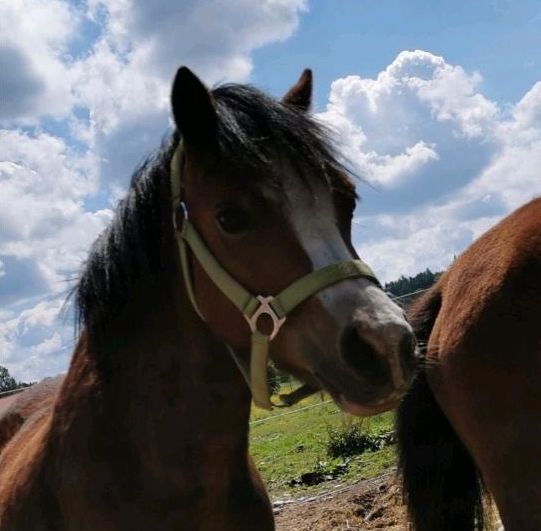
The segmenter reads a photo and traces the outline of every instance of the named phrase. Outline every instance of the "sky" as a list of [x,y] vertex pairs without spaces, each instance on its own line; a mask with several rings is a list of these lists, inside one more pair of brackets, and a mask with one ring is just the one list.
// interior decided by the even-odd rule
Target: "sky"
[[116,202],[123,195],[134,167],[158,146],[170,127],[168,97],[171,81],[178,66],[187,65],[210,86],[223,82],[249,82],[279,98],[296,80],[305,66],[313,69],[315,86],[314,113],[332,129],[336,141],[362,181],[357,184],[361,199],[354,220],[354,245],[384,282],[427,269],[441,270],[477,237],[511,211],[541,193],[541,5],[538,0],[492,0],[441,2],[425,0],[153,0],[2,0],[0,8],[0,360],[17,380],[31,381],[66,371],[75,340],[72,314],[65,300],[77,277],[92,242],[111,220]]

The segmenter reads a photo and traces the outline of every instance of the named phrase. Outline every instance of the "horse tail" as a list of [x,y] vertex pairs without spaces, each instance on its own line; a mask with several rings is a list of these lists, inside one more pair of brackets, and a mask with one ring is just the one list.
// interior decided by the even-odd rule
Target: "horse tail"
[[[398,409],[396,422],[399,450],[399,467],[405,500],[414,531],[474,531],[483,529],[483,492],[475,464],[435,399],[427,380],[426,372],[421,370]],[[412,322],[421,342],[427,342],[441,304],[441,296],[438,291],[433,290],[415,306]]]

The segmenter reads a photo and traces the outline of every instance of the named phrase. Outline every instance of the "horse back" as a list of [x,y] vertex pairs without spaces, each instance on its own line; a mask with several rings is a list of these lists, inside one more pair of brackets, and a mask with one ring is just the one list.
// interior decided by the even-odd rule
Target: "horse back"
[[[31,490],[32,478],[38,470],[40,458],[44,449],[45,434],[50,421],[57,394],[63,380],[63,376],[48,378],[17,395],[11,396],[8,404],[0,407],[0,529],[48,529],[42,514],[35,515],[36,508],[30,505],[24,509],[22,520],[16,520],[22,525],[10,523],[9,512],[21,503],[20,494]],[[31,525],[25,519],[33,522]]]
[[35,416],[39,416],[46,411],[50,411],[64,377],[58,376],[53,378],[47,378],[23,391],[18,394],[12,395],[0,400],[0,457],[4,449],[22,427]]
[[[541,320],[541,197],[518,209],[483,235],[466,250],[442,276],[431,292],[413,309],[414,321],[422,321],[425,311],[431,316],[426,322],[430,322],[428,353],[442,361],[448,356],[466,349],[478,356],[490,356],[492,362],[513,363],[513,359],[525,363],[524,355],[530,355],[531,362],[536,362],[541,346],[538,324]],[[520,360],[517,353],[524,353]]]

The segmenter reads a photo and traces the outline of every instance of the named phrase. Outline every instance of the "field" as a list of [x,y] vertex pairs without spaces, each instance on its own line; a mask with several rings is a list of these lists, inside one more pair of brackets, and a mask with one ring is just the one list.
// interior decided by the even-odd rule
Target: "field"
[[[396,445],[388,440],[393,428],[393,412],[365,419],[357,419],[342,413],[326,395],[315,395],[290,408],[277,408],[270,412],[253,408],[250,431],[250,451],[265,482],[274,506],[277,530],[284,531],[372,530],[403,531],[409,528],[398,479],[395,474],[396,458]],[[367,436],[382,436],[387,442],[382,449],[334,458],[329,457],[327,450],[330,432],[345,433],[353,426]],[[496,511],[487,498],[487,531],[502,530]]]
[[331,402],[327,396],[318,394],[308,398],[291,408],[277,408],[270,412],[253,408],[250,431],[250,451],[259,470],[266,483],[272,499],[281,500],[315,494],[335,487],[378,476],[396,463],[394,445],[390,445],[376,451],[367,451],[362,454],[332,458],[327,455],[327,446],[330,431],[334,429],[340,432],[354,424],[361,424],[362,431],[368,435],[388,434],[393,428],[393,413],[388,413],[363,420],[354,418],[344,414]]

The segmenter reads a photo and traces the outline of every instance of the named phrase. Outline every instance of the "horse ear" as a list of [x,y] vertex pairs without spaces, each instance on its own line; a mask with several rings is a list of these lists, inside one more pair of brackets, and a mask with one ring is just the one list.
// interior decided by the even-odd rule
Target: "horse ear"
[[172,111],[176,125],[186,143],[202,148],[214,147],[217,137],[217,117],[211,94],[207,88],[189,68],[182,66],[177,72],[173,84],[171,96]]
[[302,73],[299,79],[295,85],[289,89],[282,99],[282,102],[291,105],[295,106],[302,110],[307,111],[311,107],[312,93],[312,80],[313,78],[311,69],[305,69]]

